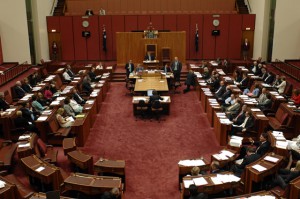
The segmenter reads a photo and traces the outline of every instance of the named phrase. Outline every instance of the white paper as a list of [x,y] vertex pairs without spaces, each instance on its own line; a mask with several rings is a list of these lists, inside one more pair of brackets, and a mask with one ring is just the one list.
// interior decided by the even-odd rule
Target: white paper
[[35,170],[35,171],[40,172],[46,168],[41,166],[40,167]]
[[268,156],[267,156],[263,159],[274,163],[275,163],[279,161],[279,159],[274,157]]
[[200,159],[196,159],[198,160],[181,160],[177,163],[180,165],[185,166],[201,166],[205,165],[204,161]]
[[31,137],[29,136],[31,135],[23,135],[19,136],[19,139],[17,140],[26,140]]
[[202,177],[198,177],[200,178],[193,178],[194,184],[197,186],[205,185],[208,184],[206,180]]
[[189,186],[194,184],[194,181],[192,180],[185,180],[183,181],[184,185],[185,188],[189,188]]
[[223,184],[222,183],[222,181],[217,177],[212,177],[210,178],[215,185]]
[[251,167],[253,168],[260,172],[267,170],[268,169],[258,164],[255,165]]
[[48,117],[46,116],[41,116],[36,120],[39,121],[46,121]]
[[19,144],[18,147],[21,148],[30,147],[30,143],[27,143],[23,144]]
[[0,180],[0,188],[4,188],[5,187],[6,183],[5,181]]

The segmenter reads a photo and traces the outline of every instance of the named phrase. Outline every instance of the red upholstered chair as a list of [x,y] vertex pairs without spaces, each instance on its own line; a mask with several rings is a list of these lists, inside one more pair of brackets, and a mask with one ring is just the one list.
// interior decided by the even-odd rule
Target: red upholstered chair
[[269,123],[270,127],[274,130],[278,130],[282,131],[287,129],[290,121],[291,119],[288,114],[289,113],[285,113],[282,109],[279,108],[276,113],[275,116],[276,117],[269,117],[268,115]]
[[55,150],[52,145],[47,145],[39,138],[37,138],[35,146],[35,152],[37,156],[45,161],[52,163],[56,163],[57,161],[58,150]]

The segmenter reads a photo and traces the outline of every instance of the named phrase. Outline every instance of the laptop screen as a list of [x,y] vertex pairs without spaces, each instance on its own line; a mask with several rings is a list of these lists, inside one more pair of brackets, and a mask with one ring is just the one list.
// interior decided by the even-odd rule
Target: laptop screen
[[152,96],[153,94],[153,89],[149,89],[151,90],[147,90],[147,96]]

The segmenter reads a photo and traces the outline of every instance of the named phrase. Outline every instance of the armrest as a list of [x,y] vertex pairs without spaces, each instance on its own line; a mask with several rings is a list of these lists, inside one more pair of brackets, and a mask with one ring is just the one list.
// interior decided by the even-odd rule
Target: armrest
[[275,113],[267,113],[267,116],[271,116],[274,117],[275,115]]
[[2,170],[4,171],[0,171],[0,176],[4,176],[8,174],[8,171],[6,170]]

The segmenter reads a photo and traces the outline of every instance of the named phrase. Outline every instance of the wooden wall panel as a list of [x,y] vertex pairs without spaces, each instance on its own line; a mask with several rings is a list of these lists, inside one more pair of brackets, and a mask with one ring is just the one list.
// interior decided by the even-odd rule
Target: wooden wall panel
[[2,46],[1,40],[1,36],[0,39],[0,65],[3,64],[3,59],[4,61],[3,57]]
[[242,32],[242,15],[230,15],[229,22],[229,28],[228,47],[228,58],[231,59],[239,59],[240,57],[241,50]]
[[176,31],[177,27],[177,19],[176,15],[164,15],[164,30]]
[[100,58],[100,51],[99,40],[102,35],[102,30],[101,32],[101,36],[99,33],[99,23],[98,21],[99,17],[95,15],[96,16],[90,16],[88,20],[90,24],[87,30],[91,32],[91,36],[87,39],[87,60],[99,60]]
[[74,16],[73,19],[73,28],[74,44],[75,56],[75,60],[87,60],[87,38],[82,37],[82,31],[88,30],[82,26],[82,22],[84,19],[80,16]]
[[[202,47],[203,43],[203,15],[199,15],[191,15],[190,18],[190,55],[189,54],[190,59],[202,59],[203,49]],[[198,41],[198,52],[196,52],[195,47],[195,41],[196,23],[198,26],[198,36],[199,34]]]
[[[99,46],[100,44],[100,59],[103,60],[113,60],[113,42],[112,25],[112,21],[111,16],[105,15],[107,16],[99,16],[99,25],[100,41]],[[103,25],[105,25],[106,29],[106,33],[107,37],[106,42],[107,52],[103,51],[103,42],[102,37]]]
[[110,0],[108,1],[107,2],[108,7],[106,11],[107,11],[107,14],[120,14],[122,9],[124,8],[121,8],[121,0]]
[[185,31],[186,33],[186,59],[187,59],[191,58],[189,57],[190,49],[190,41],[189,43],[190,37],[190,19],[189,15],[178,15],[177,18],[177,31]]
[[203,26],[203,59],[214,59],[215,57],[215,43],[216,45],[215,37],[211,35],[213,28],[214,30],[213,22],[212,24],[213,19],[212,15],[204,15]]
[[216,42],[215,57],[220,58],[222,59],[227,58],[228,48],[229,24],[229,15],[220,15],[220,17],[218,17],[219,21],[220,21],[220,25],[214,29],[219,29],[220,31],[220,36],[216,36]]
[[73,17],[67,16],[61,16],[60,18],[60,22],[61,46],[61,56],[64,61],[74,60],[75,58],[74,50],[75,50],[74,44],[73,29]]
[[[138,15],[138,28],[136,29],[141,30],[146,30],[149,25],[149,24],[151,20],[150,21],[150,16],[148,15]],[[152,26],[156,29],[157,29],[154,25],[153,23]]]
[[129,16],[125,16],[125,23],[124,21],[125,28],[125,32],[131,32],[132,30],[136,30],[138,29],[138,25],[137,16],[135,15],[127,15]]
[[253,31],[254,29],[255,31],[255,16],[257,15],[251,14],[247,15],[242,15],[243,17],[242,30],[247,30],[247,28],[251,28],[249,30]]
[[162,15],[151,15],[151,19],[150,21],[152,22],[153,26],[156,30],[163,30],[164,28],[164,16]]
[[46,18],[47,22],[47,31],[49,32],[53,32],[51,31],[55,30],[55,32],[60,32],[60,17],[58,16],[50,16],[52,17],[47,16]]
[[[48,35],[49,54],[50,59],[53,60],[61,60],[61,56],[62,52],[61,47],[61,37],[60,33],[56,32],[49,32]],[[57,53],[55,56],[53,53],[52,46],[53,42],[56,42],[57,46]]]
[[152,0],[151,3],[152,5],[149,7],[148,12],[150,14],[160,14],[161,12],[161,2],[163,1],[159,0]]
[[123,32],[125,31],[124,24],[124,16],[118,15],[114,16],[112,16],[112,33],[113,45],[112,43],[113,47],[113,58],[115,59],[117,57],[116,54],[116,32]]
[[143,33],[137,32],[127,33],[129,32],[120,32],[116,34],[117,52],[117,66],[124,66],[126,62],[130,59],[132,59],[134,63],[142,63],[144,56],[145,44],[157,44],[158,52],[157,50],[158,55],[157,58],[161,61],[161,47],[171,47],[171,57],[175,56],[175,55],[179,57],[184,63],[186,59],[185,54],[186,47],[185,46],[185,32],[176,32],[160,33],[159,38],[157,39],[143,39]]

